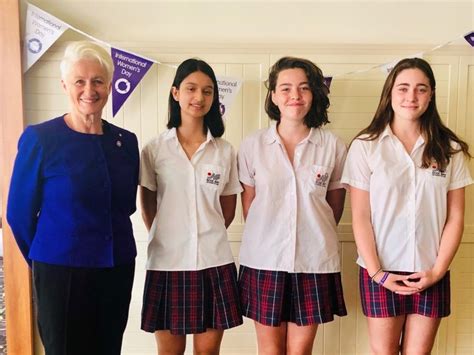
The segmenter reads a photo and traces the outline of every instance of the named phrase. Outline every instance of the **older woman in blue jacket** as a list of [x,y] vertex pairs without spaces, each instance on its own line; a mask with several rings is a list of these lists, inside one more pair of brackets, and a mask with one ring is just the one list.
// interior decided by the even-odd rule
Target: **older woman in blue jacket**
[[120,354],[123,333],[127,322],[134,272],[136,250],[130,215],[135,212],[139,162],[138,143],[134,134],[107,122],[101,118],[111,87],[113,63],[108,52],[97,44],[82,41],[69,44],[61,64],[62,86],[69,100],[70,112],[46,122],[28,127],[20,138],[8,199],[7,218],[19,247],[27,262],[32,266],[39,332],[47,355],[92,354]]

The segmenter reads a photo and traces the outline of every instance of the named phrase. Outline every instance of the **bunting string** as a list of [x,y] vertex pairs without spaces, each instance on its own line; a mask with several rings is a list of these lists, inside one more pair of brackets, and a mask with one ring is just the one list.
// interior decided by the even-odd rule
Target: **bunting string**
[[[148,58],[136,53],[116,47],[81,30],[64,22],[43,10],[27,2],[27,11],[24,34],[23,65],[23,71],[26,72],[68,28],[103,46],[110,48],[115,67],[114,76],[112,82],[112,93],[113,113],[114,117],[118,111],[153,64],[163,65],[177,69],[175,65],[164,63],[152,58]],[[462,37],[474,48],[474,30],[444,43],[435,46],[423,52],[398,58],[386,63],[377,64],[366,68],[328,76],[325,77],[325,84],[329,87],[334,78],[362,73],[377,69],[387,73],[394,67],[399,60],[406,57],[422,57],[426,54],[435,51],[452,43]],[[218,87],[221,106],[221,113],[225,115],[242,84],[242,80],[237,78],[218,76]]]

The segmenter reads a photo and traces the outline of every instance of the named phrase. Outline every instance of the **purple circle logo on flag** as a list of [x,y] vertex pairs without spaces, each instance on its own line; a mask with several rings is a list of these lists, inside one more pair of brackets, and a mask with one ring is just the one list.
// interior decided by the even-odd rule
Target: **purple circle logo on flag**
[[36,54],[40,52],[42,48],[42,44],[40,40],[36,38],[33,38],[29,40],[28,39],[27,46],[29,52]]
[[220,103],[219,105],[219,109],[222,117],[225,113],[226,109],[224,104]]
[[124,78],[119,78],[121,79],[116,80],[115,85],[115,90],[120,94],[127,94],[130,90],[131,89],[131,85],[129,81],[128,80]]

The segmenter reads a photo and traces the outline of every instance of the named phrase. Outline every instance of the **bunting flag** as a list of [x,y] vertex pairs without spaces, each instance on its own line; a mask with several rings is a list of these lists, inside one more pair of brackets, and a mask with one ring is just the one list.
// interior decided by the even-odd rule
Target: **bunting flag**
[[55,17],[28,3],[27,8],[24,36],[23,51],[23,72],[26,72],[69,27],[68,25]]
[[465,40],[473,47],[474,47],[474,31],[471,32],[464,36]]
[[380,68],[381,71],[387,74],[389,74],[395,66],[399,61],[399,59],[393,61],[392,62],[383,64]]
[[[388,74],[390,73],[395,66],[402,58],[400,58],[388,63],[386,63],[380,66],[380,70],[385,73]],[[408,58],[423,58],[423,53],[421,52],[405,57]]]
[[[27,3],[23,52],[23,72],[27,71],[68,28],[96,42],[112,47],[109,43],[100,40],[62,21],[31,4]],[[115,115],[141,80],[153,63],[174,67],[173,65],[165,64],[153,59],[147,59],[138,55],[115,48],[111,48],[115,68],[112,91],[113,115]],[[242,79],[220,76],[218,80],[220,107],[222,115],[226,115],[242,84]],[[378,68],[388,74],[400,59],[400,58],[387,63],[377,64],[370,67],[326,77],[325,83],[329,89],[333,79],[342,76],[363,73]],[[459,38],[463,38],[474,48],[474,30],[467,34],[459,36],[455,39],[438,45],[421,53],[405,56],[422,58],[424,54],[431,52],[448,45]]]
[[235,98],[235,97],[239,91],[242,84],[242,80],[238,78],[229,77],[225,76],[217,76],[218,90],[219,94],[220,108],[221,115],[224,117],[228,113],[229,109]]
[[324,83],[327,87],[329,91],[330,90],[330,86],[333,78],[332,76],[326,76],[328,77],[324,77]]
[[112,106],[113,116],[117,115],[116,114],[153,64],[153,62],[137,55],[112,47],[111,51],[115,69],[114,72],[112,84]]

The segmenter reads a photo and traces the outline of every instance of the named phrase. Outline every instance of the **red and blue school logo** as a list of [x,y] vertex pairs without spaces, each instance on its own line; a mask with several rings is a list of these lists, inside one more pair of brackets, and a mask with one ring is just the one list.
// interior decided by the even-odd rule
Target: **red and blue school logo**
[[431,167],[432,169],[432,176],[446,178],[446,172],[444,170],[440,170],[437,165],[436,163],[432,163]]
[[328,173],[324,173],[324,174],[318,172],[315,176],[315,184],[318,186],[323,187],[327,187],[328,179],[329,179],[329,175]]
[[209,171],[207,172],[206,183],[214,185],[219,186],[220,182],[221,174],[215,173],[211,171]]

